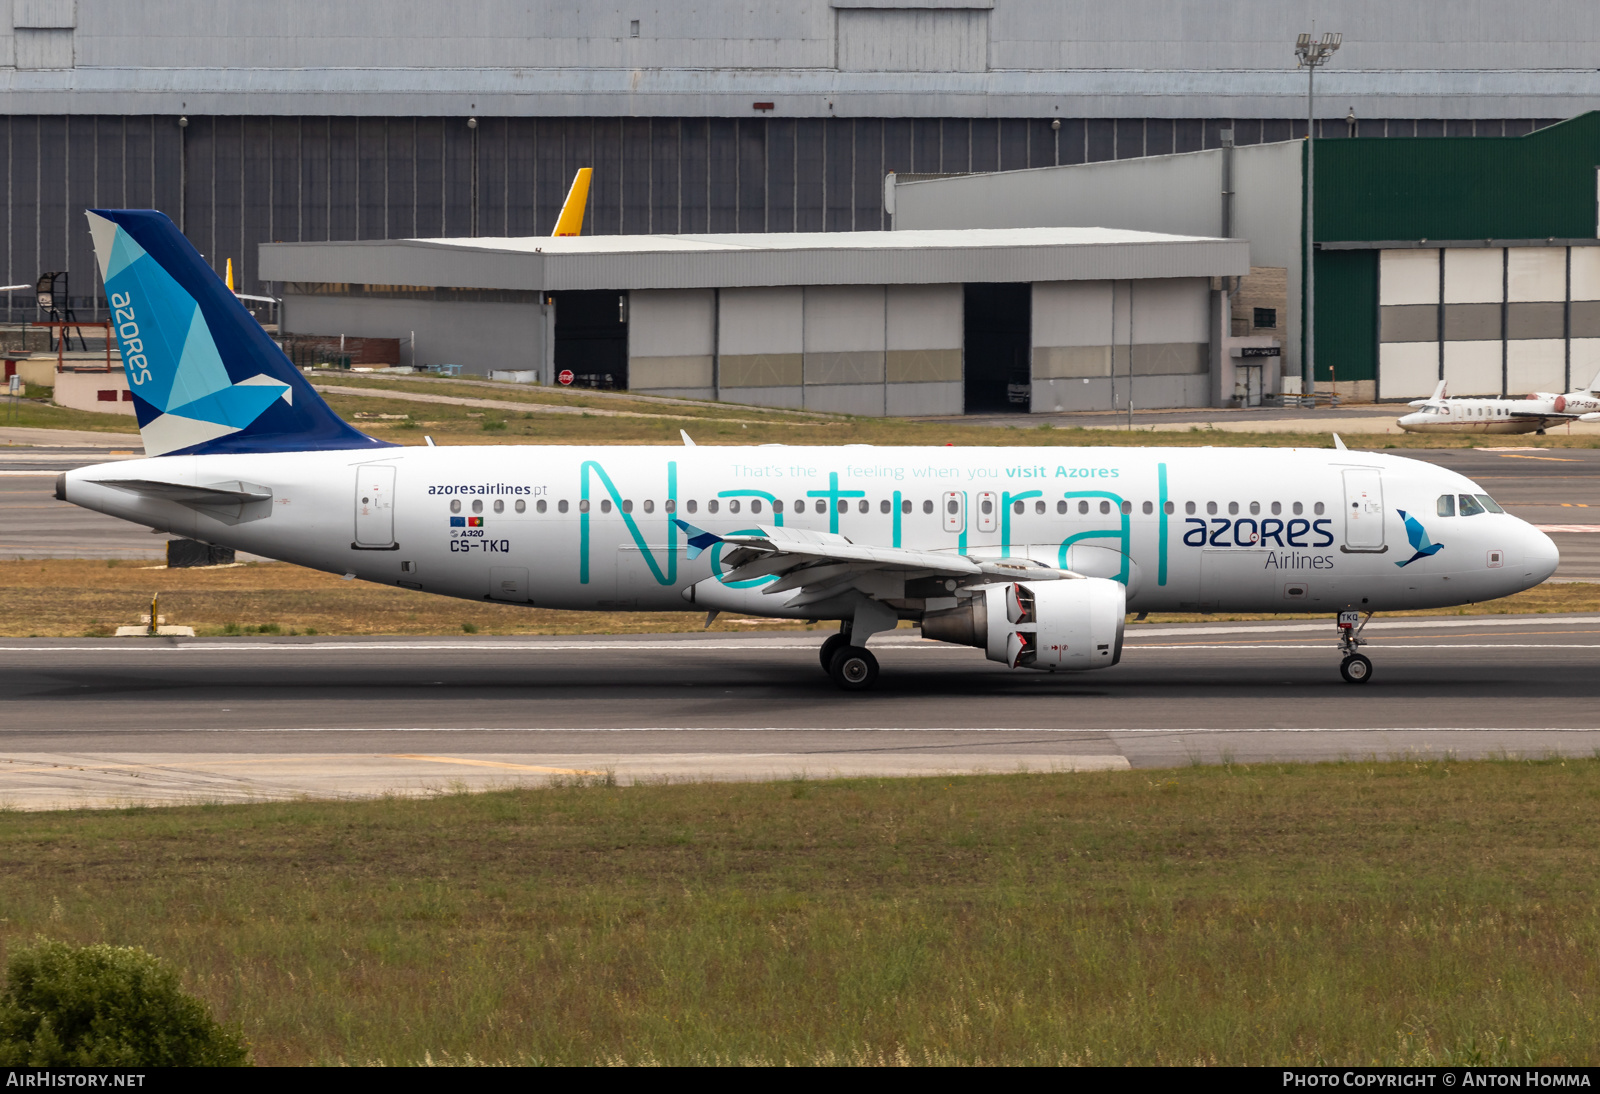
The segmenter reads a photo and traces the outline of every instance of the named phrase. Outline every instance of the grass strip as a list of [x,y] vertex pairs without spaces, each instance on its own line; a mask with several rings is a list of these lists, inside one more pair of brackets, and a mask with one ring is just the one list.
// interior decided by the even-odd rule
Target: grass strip
[[[200,634],[438,635],[467,633],[493,635],[616,634],[703,631],[705,612],[571,612],[445,598],[433,594],[356,581],[284,563],[249,563],[230,567],[169,570],[158,563],[120,560],[0,560],[0,637],[105,637],[118,626],[137,624],[153,593],[160,593],[161,612],[170,624],[192,626]],[[1600,584],[1563,583],[1546,585],[1486,604],[1402,614],[1410,616],[1600,612]],[[723,633],[835,629],[832,623],[817,626],[729,615],[721,616],[710,630]],[[1146,624],[1207,620],[1327,619],[1327,615],[1174,614],[1151,614]]]
[[1462,762],[1435,760],[1102,773],[615,787],[604,781],[439,798],[0,815],[0,950],[37,938],[142,945],[175,964],[222,1020],[241,1022],[258,1062],[1157,1064],[1586,1064],[1600,1054],[1600,910],[1594,901],[1600,761]]

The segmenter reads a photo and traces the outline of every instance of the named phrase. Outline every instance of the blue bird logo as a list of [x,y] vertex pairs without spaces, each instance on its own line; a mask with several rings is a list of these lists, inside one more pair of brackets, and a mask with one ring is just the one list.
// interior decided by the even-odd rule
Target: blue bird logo
[[1396,563],[1397,567],[1404,567],[1417,560],[1431,556],[1442,550],[1443,545],[1431,543],[1425,530],[1420,522],[1403,510],[1397,510],[1403,521],[1409,542],[1415,553],[1410,559]]

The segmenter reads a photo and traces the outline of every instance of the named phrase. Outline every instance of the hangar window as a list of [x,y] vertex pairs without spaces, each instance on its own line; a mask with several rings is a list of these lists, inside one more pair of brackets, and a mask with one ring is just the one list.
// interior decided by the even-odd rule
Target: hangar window
[[588,513],[590,510],[590,502],[586,499],[579,500],[579,509],[580,513]]
[[755,499],[750,502],[750,509],[753,514],[758,514],[762,512],[762,501],[759,499]]
[[1142,513],[1145,515],[1149,515],[1153,513],[1153,503],[1149,501],[1145,501],[1142,505]]
[[923,503],[923,510],[924,514],[932,514],[934,510],[934,503],[930,500],[925,500]]
[[601,513],[610,513],[612,509],[612,502],[608,499],[602,499],[600,506]]
[[880,512],[886,514],[890,513],[892,508],[891,503],[888,499],[883,499],[880,504]]
[[729,512],[735,514],[740,513],[741,503],[736,499],[730,499],[728,504]]
[[912,503],[910,500],[906,499],[901,501],[901,510],[902,514],[910,514],[913,509]]
[[827,512],[827,504],[825,500],[818,498],[815,504],[815,511],[819,514],[823,514]]
[[[569,508],[569,504],[567,500],[563,499],[558,502],[558,512],[564,514],[568,512]],[[586,503],[585,505],[585,511],[586,509]]]
[[643,511],[648,514],[654,512],[654,504],[653,500],[647,499],[642,502]]
[[1281,514],[1282,509],[1281,502],[1275,501],[1270,504],[1270,511],[1272,515],[1276,516]]
[[1228,511],[1229,515],[1237,515],[1239,511],[1239,504],[1236,502],[1230,502],[1228,505]]
[[1208,501],[1206,504],[1206,511],[1208,515],[1216,515],[1218,511],[1217,503],[1213,501]]
[[870,512],[870,503],[865,499],[861,499],[858,503],[858,511],[863,514]]
[[1168,515],[1172,515],[1175,511],[1175,505],[1171,500],[1164,502],[1163,511]]
[[460,499],[452,499],[450,503],[449,508],[451,513],[459,513],[461,510],[461,503]]
[[1325,510],[1324,502],[1318,502],[1314,503],[1313,510],[1314,514],[1319,516],[1324,514]]
[[1303,504],[1297,501],[1292,504],[1292,514],[1298,516],[1303,513]]
[[1253,326],[1257,328],[1270,329],[1275,329],[1277,325],[1277,317],[1275,308],[1254,307],[1253,312]]
[[707,512],[710,514],[714,514],[718,512],[719,508],[719,501],[715,499],[710,499],[707,504]]
[[472,512],[475,513],[481,514],[483,510],[483,503],[481,499],[474,499],[471,505]]
[[1110,502],[1106,500],[1102,500],[1100,503],[1099,508],[1101,514],[1108,514],[1111,510]]
[[1023,514],[1025,507],[1024,502],[1019,500],[1014,503],[1013,508],[1014,513],[1018,515]]
[[1481,514],[1485,511],[1472,494],[1460,494],[1459,499],[1459,514],[1464,517]]
[[691,514],[696,513],[698,506],[697,501],[693,499],[686,500],[686,511]]
[[1437,515],[1441,517],[1452,517],[1456,515],[1455,495],[1450,494],[1446,494],[1441,496],[1437,499],[1436,508]]
[[1042,500],[1035,501],[1035,513],[1038,515],[1043,515],[1046,511],[1046,503]]
[[[536,511],[541,514],[548,512],[547,511],[548,505],[546,500],[541,499],[536,502]],[[519,511],[522,511],[522,504],[519,500]]]
[[1185,504],[1185,511],[1187,515],[1194,515],[1196,511],[1196,502],[1190,501]]
[[1249,513],[1252,515],[1259,515],[1261,510],[1260,503],[1253,500],[1249,505]]
[[1068,503],[1064,500],[1057,502],[1057,514],[1066,514],[1068,511]]
[[1088,514],[1089,509],[1089,503],[1085,500],[1080,500],[1078,506],[1078,511],[1080,515]]

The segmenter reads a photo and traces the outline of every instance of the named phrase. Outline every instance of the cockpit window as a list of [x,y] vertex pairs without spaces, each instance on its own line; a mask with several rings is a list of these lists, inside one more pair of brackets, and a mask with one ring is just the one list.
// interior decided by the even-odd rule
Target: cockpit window
[[1485,494],[1474,495],[1476,498],[1488,512],[1495,513],[1503,513],[1504,511],[1491,497]]
[[1453,517],[1456,513],[1456,507],[1455,496],[1450,494],[1440,495],[1437,501],[1436,511],[1438,516],[1443,517]]
[[1471,494],[1460,494],[1459,499],[1459,513],[1464,517],[1481,514],[1486,510]]

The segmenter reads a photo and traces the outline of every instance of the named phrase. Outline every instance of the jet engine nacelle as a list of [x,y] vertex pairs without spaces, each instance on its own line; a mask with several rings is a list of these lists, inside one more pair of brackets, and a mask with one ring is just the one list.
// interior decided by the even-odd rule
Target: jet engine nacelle
[[975,595],[956,608],[927,614],[922,621],[923,637],[984,648],[988,658],[1015,668],[1080,671],[1117,665],[1122,651],[1127,590],[1118,582],[1101,578],[983,585],[972,590]]

